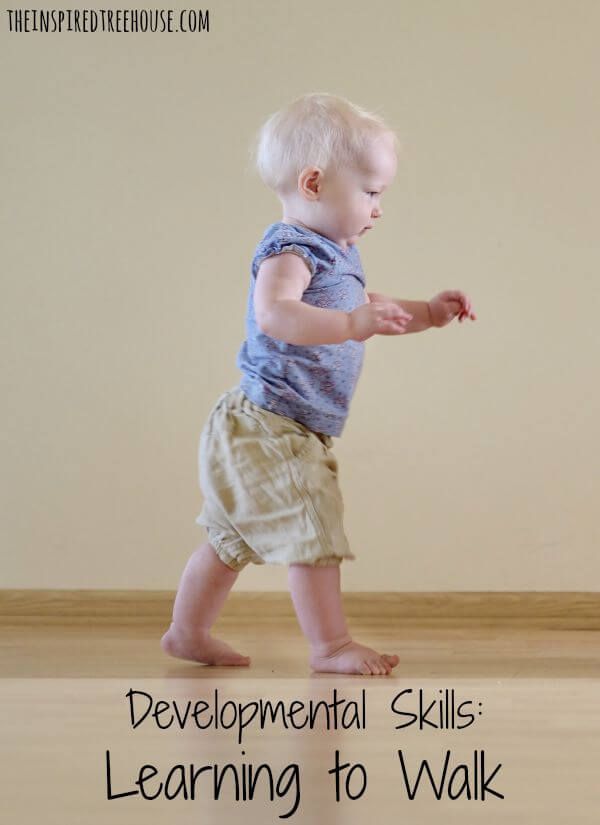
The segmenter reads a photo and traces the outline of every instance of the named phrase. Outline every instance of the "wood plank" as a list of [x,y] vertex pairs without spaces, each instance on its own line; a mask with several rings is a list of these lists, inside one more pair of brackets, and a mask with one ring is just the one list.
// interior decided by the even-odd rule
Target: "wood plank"
[[[346,615],[366,621],[406,619],[426,620],[449,619],[465,621],[502,620],[512,623],[519,620],[547,621],[550,627],[562,622],[579,624],[583,621],[589,628],[600,627],[600,592],[491,592],[447,592],[395,593],[391,592],[345,593],[343,597]],[[166,620],[170,617],[175,593],[170,591],[122,590],[6,590],[0,590],[0,619],[5,621],[16,618],[71,619],[98,619],[129,621],[143,619]],[[250,618],[254,620],[294,618],[293,606],[288,592],[232,592],[221,616],[223,620]]]

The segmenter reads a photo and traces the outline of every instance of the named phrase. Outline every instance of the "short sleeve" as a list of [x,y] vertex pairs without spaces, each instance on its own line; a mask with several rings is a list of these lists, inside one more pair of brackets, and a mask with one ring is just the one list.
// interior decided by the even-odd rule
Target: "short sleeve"
[[307,237],[301,237],[292,229],[281,228],[267,234],[256,249],[252,266],[252,276],[256,277],[260,265],[266,258],[285,253],[293,253],[303,258],[307,265],[312,277],[319,274],[333,263],[333,257],[319,242]]
[[265,252],[255,259],[255,276],[261,264],[267,258],[284,253],[293,253],[303,258],[308,266],[312,276],[314,276],[316,267],[315,261],[306,248],[297,244],[281,244],[275,249]]

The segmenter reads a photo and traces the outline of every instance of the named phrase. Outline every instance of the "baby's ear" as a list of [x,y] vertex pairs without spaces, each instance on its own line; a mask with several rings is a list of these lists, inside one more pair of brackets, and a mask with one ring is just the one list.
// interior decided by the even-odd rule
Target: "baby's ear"
[[312,200],[316,199],[320,193],[322,185],[323,171],[318,167],[306,167],[301,172],[298,178],[298,190],[305,196]]

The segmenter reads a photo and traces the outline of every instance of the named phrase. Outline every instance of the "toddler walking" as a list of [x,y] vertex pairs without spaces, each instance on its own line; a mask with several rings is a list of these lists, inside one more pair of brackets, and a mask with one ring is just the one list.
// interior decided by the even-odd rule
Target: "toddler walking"
[[269,118],[259,133],[256,162],[260,175],[282,202],[283,219],[269,226],[257,247],[252,262],[245,337],[237,362],[242,374],[240,384],[222,395],[212,410],[200,437],[199,476],[205,504],[197,521],[207,529],[208,541],[193,553],[184,570],[174,604],[172,622],[160,643],[167,654],[212,665],[249,665],[249,659],[209,633],[241,569],[250,562],[288,565],[290,592],[299,623],[310,646],[310,666],[316,671],[386,676],[398,663],[398,657],[363,646],[351,638],[343,612],[340,587],[340,562],[353,558],[343,528],[343,507],[332,443],[342,433],[362,364],[365,341],[374,335],[401,335],[444,326],[457,317],[475,319],[468,296],[459,291],[446,291],[428,301],[404,301],[368,291],[356,242],[382,217],[381,198],[396,175],[398,139],[382,119],[337,96],[315,93],[302,96]]

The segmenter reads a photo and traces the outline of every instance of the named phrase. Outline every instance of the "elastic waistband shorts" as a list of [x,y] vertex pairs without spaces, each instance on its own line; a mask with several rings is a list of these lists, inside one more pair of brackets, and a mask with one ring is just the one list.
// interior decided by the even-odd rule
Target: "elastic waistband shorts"
[[338,464],[331,451],[332,437],[312,431],[297,421],[260,408],[248,399],[237,386],[221,396],[212,410],[200,437],[199,452],[199,481],[204,500],[203,508],[195,522],[206,528],[210,542],[223,562],[238,572],[248,563],[328,565],[339,564],[342,559],[353,559],[343,527],[343,504],[338,482]]

